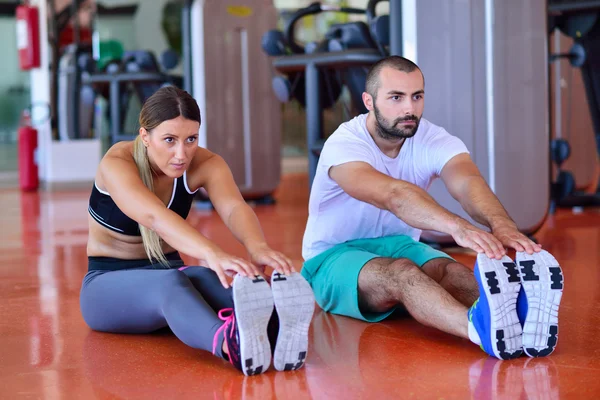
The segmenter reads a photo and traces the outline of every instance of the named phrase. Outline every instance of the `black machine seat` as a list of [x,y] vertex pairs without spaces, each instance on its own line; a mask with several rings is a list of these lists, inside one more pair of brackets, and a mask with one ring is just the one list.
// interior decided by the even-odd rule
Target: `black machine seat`
[[340,24],[334,24],[330,27],[325,36],[329,43],[329,51],[339,51],[347,49],[360,48],[366,48],[377,49],[377,45],[371,36],[368,25],[360,20],[356,22],[352,22]]
[[[329,42],[329,51],[332,52],[355,49],[368,50],[377,50],[382,46],[377,44],[373,38],[370,30],[366,23],[359,21],[332,25],[327,32],[326,37]],[[365,113],[367,110],[362,100],[362,94],[365,88],[367,74],[369,69],[369,65],[359,65],[355,66],[351,66],[343,70],[342,74],[344,83],[349,90],[354,108],[360,113]]]

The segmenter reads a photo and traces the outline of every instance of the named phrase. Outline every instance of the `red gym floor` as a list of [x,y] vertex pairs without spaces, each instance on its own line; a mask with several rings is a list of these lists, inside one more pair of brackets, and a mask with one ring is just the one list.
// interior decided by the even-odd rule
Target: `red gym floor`
[[[145,335],[119,335],[91,332],[80,315],[78,299],[81,281],[86,272],[87,208],[88,191],[23,194],[15,190],[2,190],[0,196],[0,399],[302,399],[560,399],[600,399],[600,209],[590,209],[578,214],[564,209],[548,219],[536,237],[561,263],[565,277],[565,290],[561,306],[558,348],[550,357],[538,359],[523,358],[503,362],[488,357],[476,346],[464,340],[426,328],[407,318],[376,324],[369,324],[316,311],[311,331],[311,339],[306,367],[296,372],[269,372],[263,375],[247,378],[224,362],[208,354],[187,347],[168,332]],[[260,206],[256,210],[271,245],[293,257],[298,268],[301,264],[301,241],[307,214],[308,193],[306,175],[288,175],[282,181],[275,206]],[[237,255],[245,255],[215,214],[209,211],[193,211],[189,219],[202,233]],[[449,251],[468,266],[475,260],[471,253]]]

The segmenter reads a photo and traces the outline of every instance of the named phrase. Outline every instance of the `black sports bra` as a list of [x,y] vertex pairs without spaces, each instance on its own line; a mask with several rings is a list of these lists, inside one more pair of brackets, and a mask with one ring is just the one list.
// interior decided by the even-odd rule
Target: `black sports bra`
[[[108,192],[99,189],[94,182],[90,197],[88,211],[93,218],[104,227],[119,233],[132,236],[141,236],[138,223],[124,214],[115,203]],[[186,172],[184,172],[183,176],[174,180],[173,189],[170,201],[167,207],[185,219],[188,216],[196,191],[192,192],[187,185]]]

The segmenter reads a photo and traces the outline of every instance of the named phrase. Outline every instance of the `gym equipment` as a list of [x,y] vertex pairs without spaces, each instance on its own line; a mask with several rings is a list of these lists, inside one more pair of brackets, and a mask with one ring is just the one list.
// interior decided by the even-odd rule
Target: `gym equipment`
[[[263,50],[270,56],[279,56],[287,54],[312,54],[330,51],[330,43],[327,39],[320,42],[312,42],[303,46],[295,40],[295,28],[298,21],[305,17],[327,11],[337,11],[352,14],[364,14],[364,10],[342,7],[323,6],[316,2],[295,11],[287,22],[284,33],[274,30],[266,32],[262,40]],[[272,86],[279,101],[286,102],[296,99],[304,109],[307,102],[305,89],[306,79],[304,71],[290,71],[287,75],[274,76]],[[342,90],[341,80],[335,70],[323,68],[320,72],[320,84],[323,89],[320,93],[320,104],[323,109],[329,109],[337,102]],[[332,33],[341,36],[342,32]]]
[[375,11],[377,4],[383,1],[389,1],[387,0],[369,0],[366,10],[367,20],[371,34],[382,56],[386,56],[389,55],[390,38],[390,15],[376,15]]
[[99,70],[91,52],[91,47],[74,44],[68,46],[60,60],[58,72],[58,121],[59,139],[64,140],[87,138],[93,136],[94,105],[97,94],[109,99],[109,107],[111,131],[111,143],[135,138],[136,132],[123,133],[124,117],[131,95],[136,94],[141,104],[157,90],[165,84],[174,84],[181,87],[181,79],[167,74],[166,69],[177,66],[177,56],[168,50],[162,55],[163,69],[151,52],[139,50],[124,52],[121,60],[103,61],[104,67]]
[[[367,23],[360,21],[341,24],[335,24],[331,26],[325,36],[328,41],[328,48],[331,52],[355,49],[377,49],[379,53],[382,57],[387,56],[388,52],[386,48],[387,38],[383,38],[386,34],[386,21],[389,26],[389,16],[375,16],[374,7],[381,0],[370,0],[365,11],[360,10],[367,15]],[[344,85],[347,87],[350,93],[355,112],[359,114],[365,113],[368,111],[364,105],[362,98],[362,94],[365,90],[366,78],[370,67],[363,65],[361,66],[355,66],[346,68],[340,71]],[[389,38],[389,28],[387,35]]]
[[[600,155],[600,13],[600,1],[578,1],[550,0],[548,4],[548,11],[550,15],[550,28],[559,30],[574,40],[574,44],[568,53],[554,54],[550,56],[549,61],[552,62],[564,58],[568,59],[572,66],[580,68],[586,91],[586,95],[590,111],[598,154]],[[590,194],[576,190],[576,182],[572,173],[561,168],[562,163],[567,160],[570,154],[570,145],[566,140],[559,138],[551,141],[551,158],[558,168],[556,180],[552,182],[551,200],[552,198],[551,213],[558,207],[593,206],[600,205],[600,181],[596,185],[596,193]]]
[[95,72],[87,70],[82,74],[81,81],[84,87],[89,86],[93,88],[95,92],[101,94],[109,100],[110,127],[110,135],[112,144],[124,140],[133,140],[138,132],[123,132],[124,113],[132,95],[136,94],[141,104],[161,87],[165,85],[173,85],[181,87],[181,78],[167,74],[166,70],[175,67],[178,63],[178,56],[173,51],[166,51],[162,56],[162,69],[152,53],[148,51],[137,50],[124,52],[122,60],[108,63],[104,72]]
[[553,139],[551,142],[551,146],[550,150],[551,154],[551,159],[556,165],[558,169],[556,181],[551,182],[551,200],[552,198],[550,213],[554,213],[558,202],[561,201],[571,195],[575,190],[575,180],[573,174],[561,168],[562,164],[569,158],[571,150],[568,142],[563,139]]
[[91,47],[78,44],[73,44],[66,47],[58,63],[57,79],[58,83],[57,88],[58,135],[60,140],[64,141],[75,139],[89,138],[92,133],[92,128],[95,94],[91,86],[82,84],[81,79],[82,71],[93,69],[93,61],[91,53]]
[[[136,136],[135,132],[123,133],[125,117],[123,110],[127,109],[131,96],[136,94],[141,104],[163,85],[170,84],[181,86],[182,82],[180,78],[169,75],[167,71],[177,66],[179,58],[174,51],[167,50],[162,56],[162,67],[151,52],[143,50],[128,51],[124,52],[120,43],[112,41],[104,43],[95,43],[100,50],[100,54],[93,54],[93,44],[79,43],[77,21],[75,17],[75,42],[65,48],[58,62],[57,77],[57,113],[58,135],[61,140],[89,138],[95,134],[93,128],[96,97],[99,95],[109,99],[108,111],[110,116],[110,144],[123,140],[130,140]],[[63,29],[81,4],[83,0],[73,0],[71,5],[58,14],[54,23],[58,32]],[[136,12],[136,7],[126,7],[128,13]],[[115,58],[110,59],[111,53]]]
[[555,14],[572,13],[574,14],[579,13],[592,12],[600,10],[600,0],[548,0],[548,11],[551,15]]
[[267,54],[274,56],[273,65],[282,76],[278,76],[273,79],[273,89],[281,101],[288,101],[295,97],[306,110],[308,155],[309,161],[309,184],[312,183],[319,155],[324,142],[322,128],[323,110],[335,104],[344,84],[349,90],[354,107],[359,112],[366,112],[362,99],[368,67],[378,61],[387,51],[372,38],[368,25],[363,22],[354,22],[332,25],[327,32],[323,41],[303,47],[297,43],[294,34],[294,26],[303,17],[324,12],[338,12],[354,14],[365,14],[366,10],[344,7],[326,6],[319,3],[312,3],[307,7],[294,11],[286,25],[285,34],[277,31],[269,31],[263,37],[263,49]]
[[[317,2],[296,11],[292,14],[286,24],[285,33],[275,30],[267,31],[263,37],[263,49],[269,56],[283,56],[293,54],[335,52],[353,49],[378,49],[382,56],[387,56],[386,41],[380,42],[372,38],[372,31],[379,31],[380,36],[385,30],[385,23],[390,21],[374,16],[375,4],[381,0],[371,0],[367,10],[344,7],[337,7],[322,5]],[[342,86],[346,86],[349,90],[353,105],[359,113],[367,112],[362,100],[368,66],[355,66],[350,68],[339,70],[332,68],[320,68],[320,106],[324,109],[328,109],[334,105],[341,94]],[[373,24],[373,30],[364,22],[360,21],[334,24],[330,26],[321,42],[308,44],[304,47],[297,43],[294,34],[297,22],[307,16],[323,12],[338,12],[348,14],[367,14],[369,24]],[[284,103],[296,98],[302,107],[306,108],[306,84],[304,71],[290,71],[285,75],[279,75],[273,78],[273,88],[278,99]]]
[[[48,29],[51,54],[50,59],[51,98],[50,105],[50,122],[54,139],[64,140],[89,136],[83,133],[80,137],[81,128],[85,129],[89,128],[87,121],[87,112],[82,116],[79,111],[72,112],[80,109],[81,84],[79,80],[80,75],[78,58],[84,51],[91,51],[88,44],[81,44],[81,29],[79,25],[79,18],[73,18],[78,12],[85,0],[73,0],[63,8],[61,12],[56,12],[56,0],[48,0]],[[71,19],[73,23],[73,43],[62,50],[61,45],[61,36],[67,28]],[[89,100],[89,92],[84,90],[83,97],[84,101]],[[79,119],[84,119],[81,125]]]

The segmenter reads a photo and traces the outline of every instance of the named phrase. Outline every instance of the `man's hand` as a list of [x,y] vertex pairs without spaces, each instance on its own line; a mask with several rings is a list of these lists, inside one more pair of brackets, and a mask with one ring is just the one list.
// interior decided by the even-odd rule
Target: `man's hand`
[[541,245],[537,244],[518,231],[516,225],[510,224],[503,224],[493,228],[492,231],[493,235],[501,242],[503,246],[512,248],[520,252],[526,251],[529,255],[542,250]]
[[525,251],[529,254],[541,251],[541,247],[530,240],[524,235],[520,233],[517,227],[481,175],[477,167],[466,153],[451,158],[442,171],[442,178],[453,198],[459,201],[464,210],[477,222],[490,228],[495,238],[506,248],[513,248],[518,251]]
[[457,224],[456,228],[451,231],[451,235],[457,244],[462,247],[469,248],[479,253],[485,253],[487,257],[491,258],[500,259],[507,253],[501,242],[493,235],[476,227],[464,220]]

